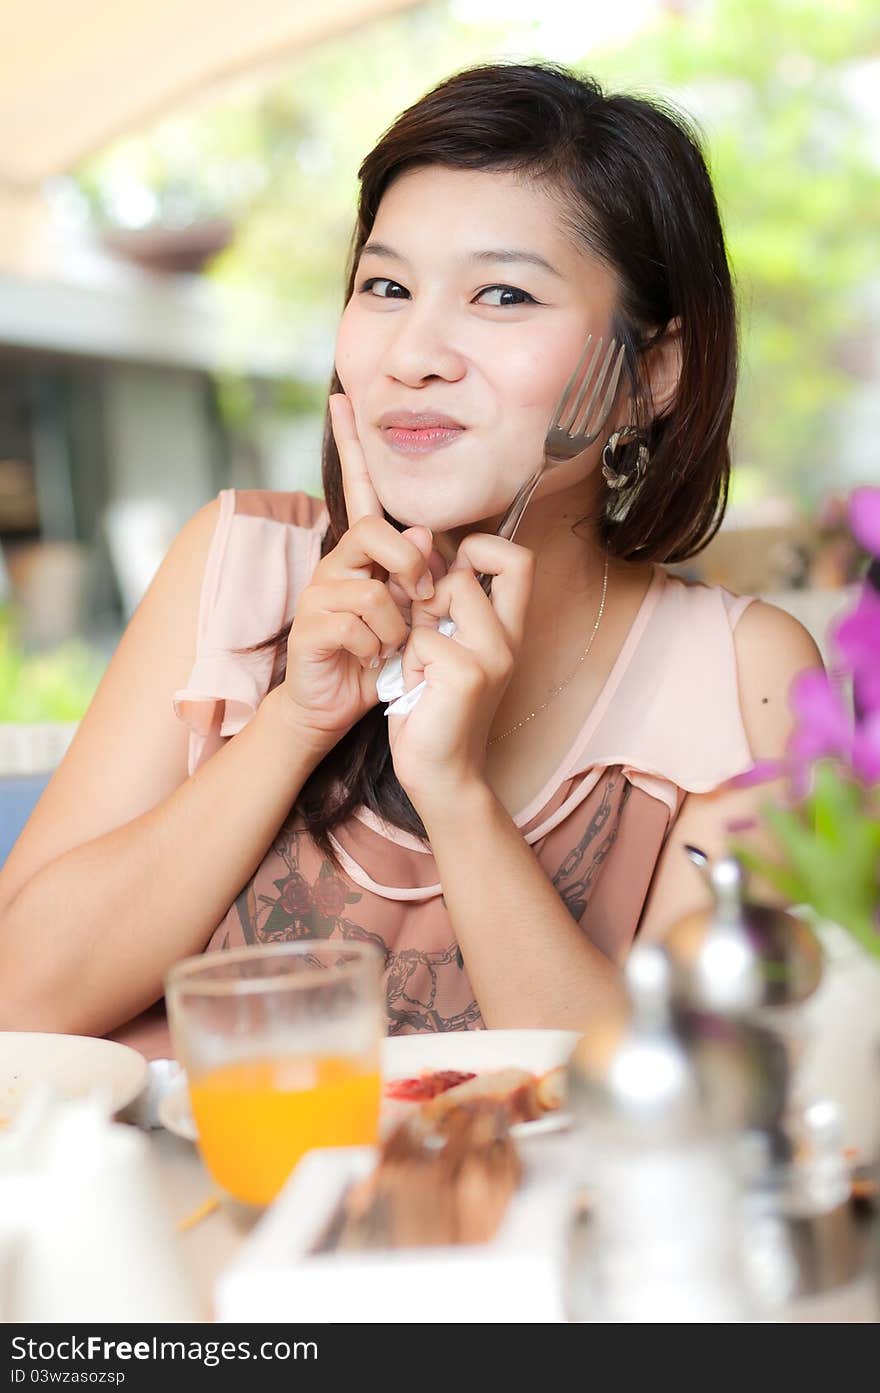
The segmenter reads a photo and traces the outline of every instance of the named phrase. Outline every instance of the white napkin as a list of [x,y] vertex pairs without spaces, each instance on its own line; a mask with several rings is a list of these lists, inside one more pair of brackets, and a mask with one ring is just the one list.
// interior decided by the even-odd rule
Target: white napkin
[[[387,659],[377,679],[377,694],[380,700],[391,703],[384,712],[386,716],[408,714],[416,705],[427,683],[422,681],[409,691],[405,690],[402,669],[402,655],[398,654]],[[446,636],[453,636],[457,626],[449,617],[439,620],[438,631]]]

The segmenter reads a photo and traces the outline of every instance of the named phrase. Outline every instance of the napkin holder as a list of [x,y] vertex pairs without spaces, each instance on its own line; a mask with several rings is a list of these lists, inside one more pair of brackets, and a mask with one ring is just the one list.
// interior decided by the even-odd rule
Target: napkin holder
[[525,1173],[492,1242],[475,1245],[312,1253],[350,1185],[364,1178],[375,1166],[378,1151],[373,1147],[320,1149],[309,1153],[295,1169],[281,1194],[261,1219],[232,1262],[220,1274],[215,1287],[215,1310],[218,1321],[234,1322],[483,1323],[543,1323],[564,1321],[563,1280],[573,1195],[570,1137],[536,1138],[532,1144],[541,1149],[538,1166],[525,1143],[520,1148]]

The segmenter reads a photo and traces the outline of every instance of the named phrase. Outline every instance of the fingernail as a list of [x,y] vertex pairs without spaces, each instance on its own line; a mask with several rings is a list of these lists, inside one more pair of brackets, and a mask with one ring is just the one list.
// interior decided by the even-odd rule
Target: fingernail
[[371,659],[369,665],[370,669],[377,669],[380,665],[380,657],[375,657]]
[[416,588],[416,594],[419,599],[426,599],[431,597],[434,592],[434,586],[433,579],[430,575],[426,574],[419,579]]

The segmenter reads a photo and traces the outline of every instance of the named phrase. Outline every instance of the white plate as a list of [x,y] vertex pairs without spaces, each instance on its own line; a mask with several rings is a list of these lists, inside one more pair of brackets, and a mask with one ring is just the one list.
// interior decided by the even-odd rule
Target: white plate
[[167,1089],[158,1106],[157,1112],[159,1123],[169,1131],[189,1141],[197,1141],[197,1132],[190,1106],[186,1075],[182,1072]]
[[[424,1070],[447,1069],[475,1072],[504,1068],[521,1068],[539,1074],[567,1063],[580,1036],[577,1031],[523,1029],[519,1030],[488,1030],[407,1035],[387,1038],[382,1042],[382,1071],[385,1082],[415,1076]],[[158,1107],[159,1120],[168,1130],[194,1142],[198,1136],[190,1110],[185,1075],[171,1085]],[[535,1121],[518,1124],[511,1129],[512,1135],[532,1136],[565,1128],[570,1122],[569,1114],[559,1111]],[[397,1115],[411,1105],[385,1100],[386,1117]]]
[[41,1084],[46,1086],[64,1100],[85,1097],[95,1089],[105,1092],[114,1113],[131,1102],[141,1091],[147,1081],[148,1067],[146,1059],[136,1050],[116,1042],[84,1036],[30,1032],[0,1032],[0,1124],[12,1121],[30,1091]]
[[409,1077],[424,1070],[453,1069],[476,1072],[504,1068],[521,1068],[540,1074],[567,1062],[581,1036],[578,1031],[537,1029],[472,1030],[471,1031],[409,1034],[386,1038],[382,1045],[383,1073],[386,1079]]
[[[533,1029],[500,1029],[407,1035],[386,1038],[383,1042],[382,1057],[383,1078],[387,1081],[412,1077],[426,1070],[457,1070],[476,1073],[507,1068],[518,1068],[541,1074],[568,1062],[582,1033],[576,1031]],[[570,1124],[570,1114],[558,1111],[532,1122],[520,1123],[511,1128],[511,1135],[524,1137],[562,1130]],[[389,1109],[404,1109],[411,1105],[388,1100]]]

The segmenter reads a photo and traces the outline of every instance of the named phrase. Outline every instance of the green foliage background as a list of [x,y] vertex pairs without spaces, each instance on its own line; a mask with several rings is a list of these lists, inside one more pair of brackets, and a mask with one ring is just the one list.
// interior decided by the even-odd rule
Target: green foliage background
[[26,653],[22,648],[14,615],[9,606],[0,606],[0,722],[19,723],[65,723],[78,721],[86,710],[95,692],[104,667],[104,659],[82,640],[72,639],[45,653]]
[[689,7],[683,16],[668,11],[655,26],[597,65],[602,76],[627,89],[662,90],[700,114],[740,295],[743,363],[735,437],[737,469],[744,484],[747,472],[809,508],[836,484],[838,414],[857,379],[859,342],[867,328],[863,294],[877,278],[880,229],[880,162],[876,127],[872,130],[850,97],[856,64],[880,56],[880,6],[871,0],[718,0]]

